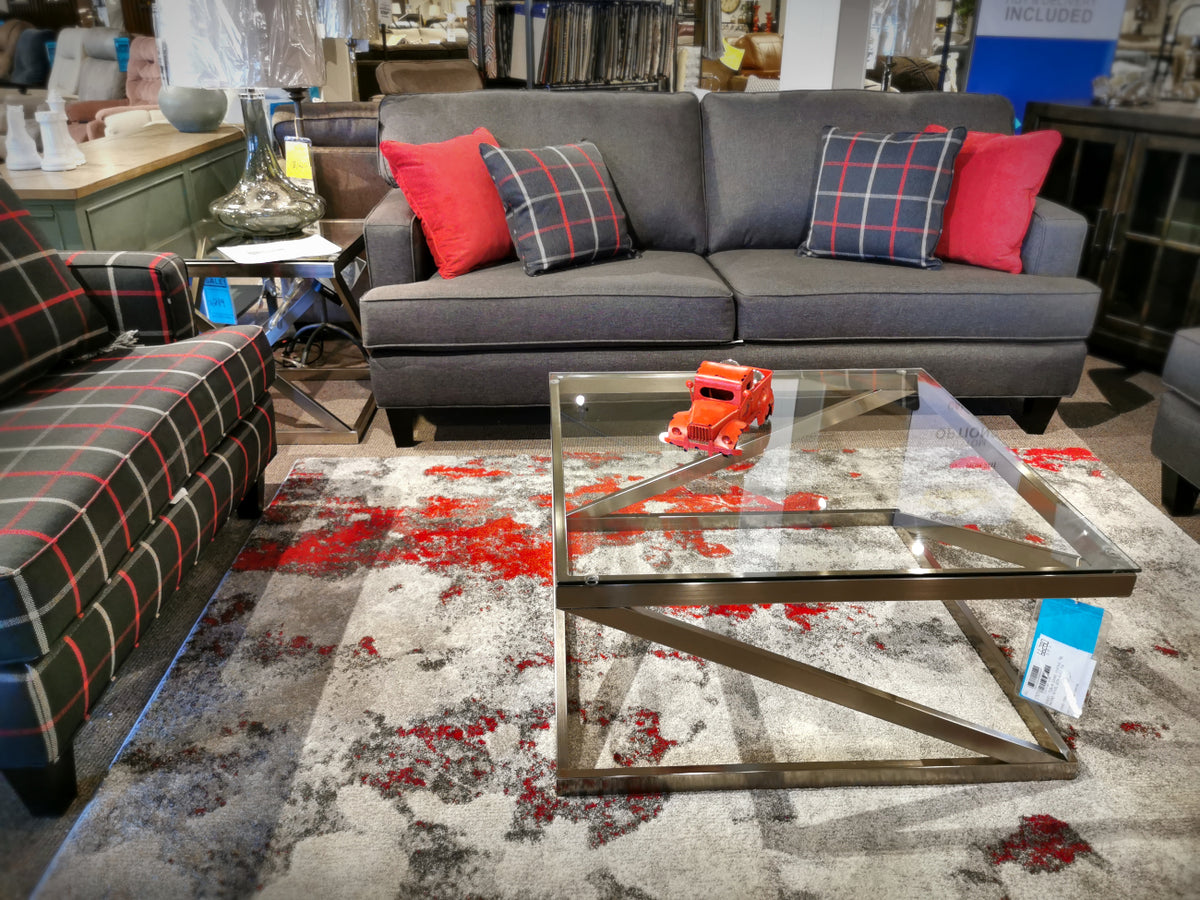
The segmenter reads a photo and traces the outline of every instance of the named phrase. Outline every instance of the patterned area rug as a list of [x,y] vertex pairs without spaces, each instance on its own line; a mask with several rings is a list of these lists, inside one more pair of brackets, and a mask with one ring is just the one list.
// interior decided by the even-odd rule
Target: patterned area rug
[[[294,469],[195,629],[125,748],[39,887],[39,896],[314,896],[578,898],[955,896],[1060,897],[1194,896],[1200,872],[1200,679],[1197,672],[1200,548],[1086,451],[1022,451],[1023,457],[1144,568],[1132,598],[1096,602],[1112,610],[1107,647],[1081,720],[1057,719],[1082,761],[1076,780],[1033,783],[568,797],[555,793],[549,459],[537,456],[308,460]],[[572,762],[589,765],[664,765],[700,761],[967,755],[959,750],[598,626],[582,624],[569,630],[569,666],[581,685],[572,712]],[[941,604],[869,602],[674,610],[676,615],[1021,736],[1027,735]],[[973,604],[1002,649],[1020,659],[1032,632],[1033,601]],[[673,553],[711,559],[729,552],[720,534],[665,533],[636,550],[650,570]],[[575,485],[601,484],[613,458],[573,460]],[[809,464],[849,465],[837,450],[821,450]],[[953,478],[971,479],[970,465],[953,468]]]

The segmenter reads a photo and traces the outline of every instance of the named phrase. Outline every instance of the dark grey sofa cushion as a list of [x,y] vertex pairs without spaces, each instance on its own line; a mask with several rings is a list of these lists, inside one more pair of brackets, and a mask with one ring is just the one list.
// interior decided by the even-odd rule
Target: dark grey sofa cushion
[[1193,485],[1200,485],[1200,457],[1195,450],[1200,444],[1200,418],[1196,406],[1177,393],[1169,391],[1162,396],[1152,431],[1151,450],[1153,455]]
[[593,142],[602,153],[627,214],[635,245],[640,248],[703,252],[706,245],[700,114],[697,98],[689,93],[668,94],[596,91],[556,93],[528,91],[489,90],[469,93],[389,95],[380,105],[380,139],[424,143],[446,140],[481,126],[488,128],[504,148],[538,147],[584,140]]
[[419,349],[505,348],[655,344],[673,345],[733,341],[735,316],[731,291],[701,256],[689,253],[647,251],[642,257],[547,273],[536,277],[527,276],[518,261],[478,270],[449,280],[436,276],[420,283],[383,285],[365,294],[360,305],[365,345],[373,351],[398,348]]
[[1191,328],[1178,331],[1173,340],[1163,371],[1163,382],[1167,386],[1188,399],[1191,403],[1200,406],[1200,328]]
[[1013,114],[1010,102],[1001,96],[930,92],[887,94],[857,90],[833,91],[789,91],[770,94],[714,93],[705,96],[700,109],[704,121],[705,183],[708,196],[708,239],[711,252],[742,248],[797,248],[805,235],[819,158],[822,129],[829,124],[843,129],[882,132],[922,130],[928,123],[1008,134],[1012,132]]
[[710,256],[709,261],[734,290],[737,303],[739,338],[750,341],[862,340],[935,338],[945,340],[1044,340],[1083,339],[1090,333],[1099,299],[1099,288],[1080,279],[1017,275],[947,262],[940,271],[922,270],[879,263],[803,258],[788,250],[732,250]]

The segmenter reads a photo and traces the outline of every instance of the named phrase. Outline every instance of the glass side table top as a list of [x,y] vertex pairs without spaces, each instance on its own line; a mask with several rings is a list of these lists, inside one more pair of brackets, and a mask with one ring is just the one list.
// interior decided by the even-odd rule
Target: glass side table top
[[[686,382],[694,373],[592,373],[551,375],[556,582],[561,586],[615,583],[643,586],[642,603],[770,602],[769,581],[803,581],[813,600],[861,598],[867,581],[893,599],[955,599],[1054,596],[1120,596],[1130,594],[1138,567],[923,370],[776,371],[773,376],[774,408],[767,424],[743,433],[735,456],[681,450],[664,442],[671,415],[691,405]],[[753,582],[755,596],[727,594]],[[693,592],[683,601],[676,588],[686,581]],[[654,593],[654,584],[676,590]]]
[[[195,256],[187,261],[190,268],[219,265],[225,268],[240,266],[249,275],[287,275],[289,271],[275,271],[279,269],[291,270],[311,264],[326,268],[339,265],[343,268],[347,261],[362,250],[362,222],[358,220],[327,219],[318,221],[307,233],[294,237],[302,237],[315,233],[337,245],[340,251],[324,256],[317,256],[271,263],[237,264],[221,254],[218,248],[265,242],[234,231],[209,218],[196,224],[197,248]],[[298,277],[307,276],[307,272]]]

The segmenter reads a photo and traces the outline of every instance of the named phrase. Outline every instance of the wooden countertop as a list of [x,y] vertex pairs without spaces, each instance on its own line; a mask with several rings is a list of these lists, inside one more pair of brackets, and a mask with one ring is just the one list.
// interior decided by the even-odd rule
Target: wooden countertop
[[223,145],[242,141],[242,130],[234,126],[224,125],[216,132],[197,134],[181,133],[169,124],[154,124],[129,134],[85,142],[79,145],[87,159],[86,164],[65,172],[49,172],[34,170],[10,172],[6,166],[0,166],[0,175],[9,183],[20,198],[27,200],[75,200],[111,186],[117,185]]

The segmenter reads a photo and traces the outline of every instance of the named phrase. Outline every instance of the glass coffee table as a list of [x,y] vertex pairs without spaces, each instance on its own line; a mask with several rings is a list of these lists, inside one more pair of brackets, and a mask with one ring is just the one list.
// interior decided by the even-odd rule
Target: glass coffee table
[[[689,408],[688,373],[551,373],[557,780],[562,794],[837,785],[932,784],[1073,778],[1078,769],[1074,752],[1042,708],[1020,698],[1017,671],[965,601],[1066,597],[1120,597],[1132,593],[1138,567],[923,370],[774,371],[774,409],[766,424],[743,433],[734,456],[682,450],[664,441],[672,414]],[[688,764],[615,765],[575,763],[581,722],[579,653],[569,645],[569,629],[613,629],[644,658],[651,652],[722,666],[857,713],[966,751],[958,756],[749,762],[706,759]],[[795,658],[785,641],[768,650],[735,636],[736,629],[707,626],[687,611],[793,605],[812,611],[847,604],[867,611],[882,602],[933,601],[948,612],[995,683],[983,678],[1028,738],[966,719]],[[922,660],[907,659],[899,674],[903,681]],[[592,653],[612,667],[613,654]]]

